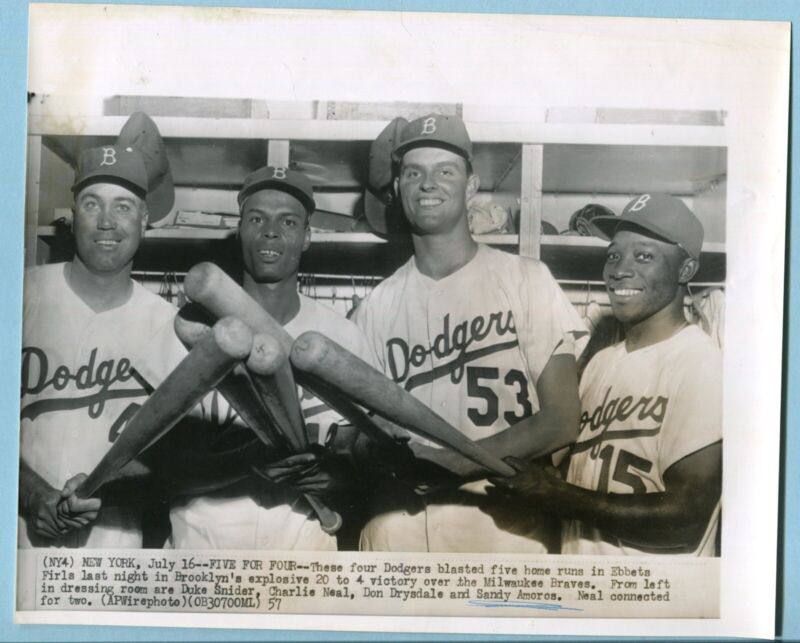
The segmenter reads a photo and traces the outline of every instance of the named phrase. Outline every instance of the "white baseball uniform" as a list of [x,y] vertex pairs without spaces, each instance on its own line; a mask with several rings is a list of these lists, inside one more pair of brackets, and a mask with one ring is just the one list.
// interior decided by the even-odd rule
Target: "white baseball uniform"
[[[224,549],[317,550],[336,550],[336,536],[325,533],[304,498],[292,490],[278,487],[250,478],[220,491],[198,496],[177,498],[172,503],[170,513],[172,528],[171,546],[180,549],[219,548]],[[363,334],[353,323],[329,308],[300,294],[300,311],[284,328],[293,338],[309,330],[320,332],[369,362],[374,362]],[[316,397],[300,389],[300,399],[306,426],[310,433],[318,430],[319,442],[323,443],[334,424],[347,423],[340,415],[326,406]]]
[[[413,257],[371,293],[356,311],[356,321],[364,330],[385,373],[474,441],[491,436],[536,413],[540,407],[535,386],[551,355],[580,352],[585,344],[585,329],[579,317],[543,263],[480,245],[475,257],[458,271],[438,281],[421,274]],[[546,550],[529,524],[522,533],[512,533],[510,528],[502,528],[477,507],[485,482],[462,486],[463,494],[457,500],[438,503],[429,498],[424,511],[383,512],[372,519],[361,533],[361,548],[369,550],[473,552],[541,552]]]
[[[580,434],[572,451],[567,481],[583,488],[617,494],[654,493],[665,491],[663,475],[669,467],[683,458],[722,439],[722,369],[721,354],[714,341],[697,326],[688,326],[667,340],[629,353],[623,342],[602,350],[589,363],[583,375],[580,387],[582,410]],[[602,532],[591,525],[574,520],[565,522],[562,537],[562,554],[635,555],[671,552],[655,549],[644,551]],[[712,514],[705,534],[694,555],[713,556],[720,509],[719,504]]]
[[[149,388],[156,386],[185,354],[172,329],[175,308],[133,281],[131,296],[124,304],[108,311],[96,313],[70,288],[65,277],[66,263],[32,267],[25,274],[22,362],[21,417],[21,458],[55,488],[60,490],[69,478],[79,473],[89,473],[107,451],[130,416],[147,397]],[[73,532],[55,541],[43,539],[28,531],[24,519],[19,520],[19,547],[46,546],[132,548],[142,545],[139,507],[113,506],[105,502],[94,525]]]

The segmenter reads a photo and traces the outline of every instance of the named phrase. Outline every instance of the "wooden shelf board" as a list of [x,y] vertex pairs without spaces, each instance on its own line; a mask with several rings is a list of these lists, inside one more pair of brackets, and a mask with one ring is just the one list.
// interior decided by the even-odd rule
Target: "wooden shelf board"
[[[472,141],[484,143],[613,145],[725,146],[727,142],[726,128],[718,126],[676,125],[565,124],[527,122],[513,123],[466,122]],[[285,140],[374,140],[386,125],[386,121],[345,121],[305,119],[299,120],[185,117],[157,117],[156,122],[164,138],[247,138]],[[127,120],[125,116],[36,115],[29,118],[28,129],[29,136],[107,136],[116,137]]]

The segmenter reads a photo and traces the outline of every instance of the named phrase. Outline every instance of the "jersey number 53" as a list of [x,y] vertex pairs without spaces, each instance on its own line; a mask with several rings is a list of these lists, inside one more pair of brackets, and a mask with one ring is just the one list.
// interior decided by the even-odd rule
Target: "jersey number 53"
[[469,405],[467,413],[474,425],[482,427],[493,425],[501,416],[508,425],[512,425],[532,415],[533,410],[529,395],[527,377],[517,369],[509,369],[501,379],[500,369],[493,367],[469,366],[466,368],[467,388],[467,395],[477,403]]

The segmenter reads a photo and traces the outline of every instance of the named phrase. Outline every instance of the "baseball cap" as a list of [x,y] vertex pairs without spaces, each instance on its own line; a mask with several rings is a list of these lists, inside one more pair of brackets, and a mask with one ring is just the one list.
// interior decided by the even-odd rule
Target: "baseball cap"
[[364,214],[371,229],[381,235],[397,233],[407,230],[407,224],[397,197],[393,189],[393,164],[392,152],[398,141],[402,131],[408,126],[409,122],[404,117],[395,117],[382,131],[370,146],[368,181],[364,196]]
[[154,223],[165,217],[172,209],[175,198],[174,185],[165,144],[155,123],[145,112],[134,112],[123,127],[116,142],[117,146],[124,148],[130,147],[139,152],[143,156],[147,175],[147,191],[146,202],[148,207],[149,223]]
[[684,249],[692,257],[698,260],[701,252],[704,234],[703,226],[694,214],[682,200],[667,194],[649,193],[640,195],[629,202],[623,210],[621,216],[601,216],[591,219],[591,226],[604,238],[610,240],[622,225],[632,225],[649,231],[669,242],[673,243]]
[[72,187],[72,192],[76,195],[83,189],[89,185],[102,182],[113,183],[124,187],[142,199],[146,198],[148,187],[148,177],[143,156],[136,150],[131,147],[104,146],[85,150],[81,153],[76,174],[76,179]]
[[392,184],[393,176],[393,165],[392,152],[399,143],[401,134],[408,127],[409,123],[404,117],[396,117],[384,128],[370,146],[369,159],[368,185],[375,191],[379,191]]
[[309,215],[313,213],[316,207],[313,195],[313,189],[310,180],[303,174],[285,167],[265,166],[248,175],[245,179],[237,198],[240,208],[247,197],[260,190],[273,189],[285,192],[298,199],[305,207]]
[[394,161],[399,162],[408,150],[418,147],[442,147],[463,156],[469,162],[473,162],[473,150],[472,143],[462,119],[454,116],[430,114],[412,121],[401,131],[392,155]]

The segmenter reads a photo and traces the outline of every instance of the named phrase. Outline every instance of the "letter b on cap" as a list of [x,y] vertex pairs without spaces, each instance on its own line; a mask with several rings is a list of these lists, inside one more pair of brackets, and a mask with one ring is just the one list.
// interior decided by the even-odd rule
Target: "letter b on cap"
[[637,212],[645,208],[647,204],[651,198],[651,195],[647,194],[642,194],[636,201],[629,210],[629,212]]
[[272,178],[276,179],[285,180],[286,178],[286,172],[287,168],[283,167],[273,167],[273,173]]
[[423,127],[420,134],[428,135],[432,134],[436,132],[436,121],[435,117],[427,117],[423,123]]
[[112,165],[116,164],[116,158],[115,151],[112,147],[103,148],[103,157],[100,164],[101,166]]

